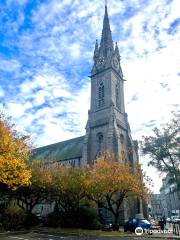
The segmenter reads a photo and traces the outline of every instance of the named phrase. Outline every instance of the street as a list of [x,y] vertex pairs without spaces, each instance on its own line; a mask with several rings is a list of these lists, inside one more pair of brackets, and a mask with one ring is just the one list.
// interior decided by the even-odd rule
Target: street
[[0,240],[106,240],[117,239],[136,240],[143,239],[141,240],[148,239],[164,239],[162,240],[169,239],[180,239],[180,237],[170,236],[158,236],[148,235],[144,235],[141,237],[135,236],[130,234],[129,236],[125,235],[127,236],[111,237],[96,237],[90,236],[92,237],[80,236],[66,236],[54,235],[46,233],[33,233],[31,232],[29,233],[16,234],[10,235],[12,234],[6,235],[0,235]]

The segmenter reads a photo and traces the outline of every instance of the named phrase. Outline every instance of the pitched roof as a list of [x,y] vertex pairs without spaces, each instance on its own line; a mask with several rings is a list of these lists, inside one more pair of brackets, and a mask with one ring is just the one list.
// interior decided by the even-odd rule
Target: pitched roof
[[49,145],[34,149],[33,152],[32,158],[33,160],[38,159],[48,160],[57,161],[66,160],[75,158],[82,157],[82,152],[84,136],[82,136],[80,137],[64,141]]

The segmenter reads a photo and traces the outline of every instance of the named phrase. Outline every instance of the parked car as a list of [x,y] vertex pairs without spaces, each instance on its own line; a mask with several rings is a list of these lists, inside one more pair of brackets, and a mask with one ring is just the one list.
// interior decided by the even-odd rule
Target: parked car
[[127,232],[127,231],[134,232],[137,227],[141,227],[143,230],[147,229],[147,230],[151,228],[151,224],[148,220],[144,219],[139,219],[133,218],[131,219],[125,223],[124,227],[124,231]]
[[105,231],[112,231],[113,229],[113,225],[111,223],[107,223],[107,224],[102,225],[102,230]]

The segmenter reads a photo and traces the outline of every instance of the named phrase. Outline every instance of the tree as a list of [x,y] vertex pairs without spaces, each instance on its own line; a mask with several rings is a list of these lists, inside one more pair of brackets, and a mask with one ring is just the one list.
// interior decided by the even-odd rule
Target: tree
[[54,189],[53,194],[53,196],[55,192],[55,199],[58,204],[63,211],[66,212],[74,212],[78,211],[78,210],[81,205],[82,201],[85,197],[84,182],[83,183],[84,175],[83,170],[81,169],[73,168],[66,166],[60,166],[55,169],[52,168],[53,174],[52,185],[53,183],[52,190]]
[[[74,168],[67,166],[57,166],[53,165],[49,166],[52,172],[52,183],[50,189],[51,200],[55,201],[55,207],[53,213],[49,215],[49,220],[50,226],[55,223],[57,226],[66,227],[88,227],[96,225],[94,214],[91,214],[91,209],[85,207],[89,207],[86,200],[84,184],[84,174],[83,169]],[[86,217],[92,220],[92,222],[88,221]]]
[[157,128],[157,127],[153,129],[154,136],[143,137],[143,141],[141,143],[142,153],[145,155],[149,155],[151,159],[148,164],[151,165],[155,167],[159,172],[164,173],[168,173],[176,182],[179,189],[180,189],[180,114],[174,114],[174,116],[170,123],[165,124],[161,129]]
[[31,149],[30,138],[17,132],[13,124],[11,124],[10,119],[6,117],[5,116],[1,111],[0,114],[0,185],[8,188],[14,190],[20,186],[27,185],[30,183],[31,171],[28,167],[27,165],[27,161],[29,158]]
[[37,160],[29,162],[32,174],[31,175],[30,182],[31,182],[28,186],[24,186],[20,187],[15,191],[14,195],[17,200],[17,205],[26,210],[26,212],[31,213],[33,209],[36,204],[41,203],[45,200],[46,202],[50,201],[50,186],[52,182],[52,172],[50,169],[46,168],[44,162],[39,160]]
[[98,205],[108,210],[112,214],[113,218],[114,226],[118,226],[118,221],[120,214],[120,209],[124,199],[130,197],[136,196],[137,197],[144,198],[148,197],[148,192],[142,180],[143,177],[141,169],[139,164],[133,165],[128,164],[124,161],[120,160],[121,158],[110,153],[103,153],[95,162],[93,166],[87,167],[85,171],[86,175],[85,181],[86,191],[87,196]]

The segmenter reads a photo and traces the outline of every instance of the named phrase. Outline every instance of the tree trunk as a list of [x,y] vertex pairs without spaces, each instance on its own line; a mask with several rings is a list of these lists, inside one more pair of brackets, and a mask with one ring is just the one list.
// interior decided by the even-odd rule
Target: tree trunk
[[113,229],[115,230],[119,230],[119,221],[118,223],[119,217],[119,211],[117,211],[114,216],[114,224]]

